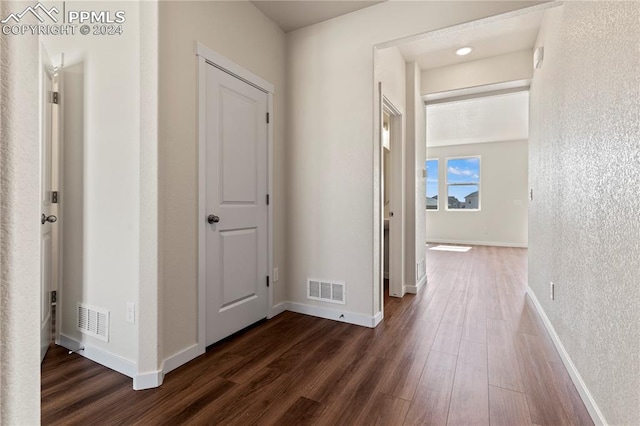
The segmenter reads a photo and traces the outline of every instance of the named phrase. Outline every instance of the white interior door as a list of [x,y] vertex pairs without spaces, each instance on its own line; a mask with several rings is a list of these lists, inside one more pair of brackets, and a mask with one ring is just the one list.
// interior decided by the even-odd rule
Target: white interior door
[[268,187],[267,154],[267,94],[253,86],[207,63],[206,70],[206,158],[205,171],[206,217],[200,218],[207,222],[205,239],[206,285],[206,346],[214,343],[266,317],[268,298],[267,288],[268,252],[267,230],[268,214],[266,197]]
[[41,280],[40,308],[41,316],[41,360],[44,359],[48,346],[52,339],[51,290],[53,274],[53,259],[54,243],[53,228],[57,220],[52,202],[52,159],[53,155],[52,144],[52,104],[53,68],[47,52],[41,46],[41,61],[40,120],[41,146],[40,150],[41,170],[40,198],[41,208]]

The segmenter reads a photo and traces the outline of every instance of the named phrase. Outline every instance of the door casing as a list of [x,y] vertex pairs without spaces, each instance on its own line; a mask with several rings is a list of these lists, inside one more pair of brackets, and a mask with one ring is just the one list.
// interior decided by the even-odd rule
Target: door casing
[[[213,66],[222,70],[266,93],[268,97],[267,110],[270,118],[267,128],[267,157],[268,193],[273,200],[273,105],[274,85],[247,70],[197,41],[196,46],[196,54],[198,62],[198,113],[198,205],[196,221],[198,226],[198,351],[201,355],[206,349],[206,270],[205,266],[206,258],[206,193],[205,189],[206,145],[206,66]],[[267,262],[269,277],[273,268],[273,202],[270,201],[267,207]],[[273,317],[275,313],[273,307],[273,283],[271,282],[267,290],[267,318]]]

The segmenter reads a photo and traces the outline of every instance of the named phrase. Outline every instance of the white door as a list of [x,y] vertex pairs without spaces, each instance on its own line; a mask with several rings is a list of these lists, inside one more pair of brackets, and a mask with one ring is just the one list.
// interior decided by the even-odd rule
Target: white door
[[267,168],[267,110],[268,98],[266,93],[207,63],[206,70],[206,161],[205,172],[206,216],[200,219],[206,222],[206,346],[214,343],[266,317],[267,313],[267,277],[268,273],[267,206],[268,173]]
[[51,289],[53,274],[53,255],[54,247],[53,228],[57,220],[52,202],[52,105],[53,70],[51,62],[45,50],[41,47],[40,129],[40,138],[41,142],[40,153],[40,173],[41,177],[40,192],[41,214],[41,292],[40,296],[41,330],[41,360],[44,359],[48,346],[52,339]]

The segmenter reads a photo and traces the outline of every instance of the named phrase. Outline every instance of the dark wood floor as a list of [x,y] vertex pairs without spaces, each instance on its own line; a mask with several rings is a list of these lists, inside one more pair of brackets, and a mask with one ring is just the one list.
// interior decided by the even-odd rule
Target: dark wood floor
[[447,425],[528,425],[593,424],[530,300],[526,296],[526,249],[475,247],[467,253],[428,251],[428,287],[420,295],[385,299],[385,319],[375,330],[287,312],[219,345],[192,362],[168,374],[161,388],[134,392],[128,378],[60,348],[52,348],[42,366],[42,424],[175,424],[382,425],[420,424]]

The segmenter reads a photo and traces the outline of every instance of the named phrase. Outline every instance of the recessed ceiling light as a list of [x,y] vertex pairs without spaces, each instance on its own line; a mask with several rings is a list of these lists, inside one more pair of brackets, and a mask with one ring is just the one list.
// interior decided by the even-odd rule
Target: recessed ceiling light
[[466,46],[468,47],[463,47],[456,50],[456,54],[459,56],[463,56],[467,55],[472,52],[473,49],[474,48]]

